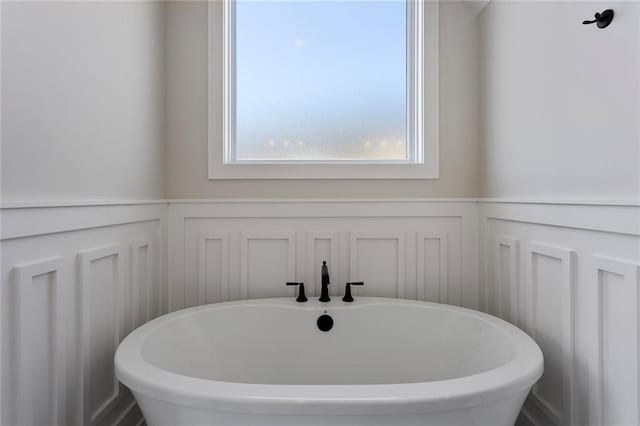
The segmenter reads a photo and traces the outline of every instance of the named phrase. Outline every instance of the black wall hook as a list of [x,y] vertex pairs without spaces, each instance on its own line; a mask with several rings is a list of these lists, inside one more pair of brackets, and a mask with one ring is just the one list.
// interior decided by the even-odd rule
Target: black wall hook
[[602,29],[607,27],[612,21],[614,16],[614,12],[612,9],[608,9],[600,13],[595,13],[595,19],[590,21],[586,20],[581,23],[586,24],[591,24],[596,23],[597,27]]

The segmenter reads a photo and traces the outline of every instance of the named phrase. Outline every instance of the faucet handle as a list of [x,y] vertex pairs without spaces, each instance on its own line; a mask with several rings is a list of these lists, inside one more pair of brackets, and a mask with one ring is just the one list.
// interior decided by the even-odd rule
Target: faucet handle
[[351,293],[351,286],[354,285],[359,286],[363,286],[365,282],[346,282],[345,294],[342,300],[349,303],[353,302],[354,300]]
[[289,286],[299,286],[299,289],[298,296],[296,299],[297,302],[305,302],[308,300],[305,294],[304,282],[287,282],[286,285]]

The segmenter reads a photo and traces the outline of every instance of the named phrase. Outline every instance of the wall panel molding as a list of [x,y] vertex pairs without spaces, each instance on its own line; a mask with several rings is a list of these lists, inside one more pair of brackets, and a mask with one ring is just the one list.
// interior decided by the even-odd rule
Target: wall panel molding
[[535,224],[568,228],[608,232],[640,236],[640,223],[637,219],[640,212],[640,207],[628,204],[596,204],[590,203],[582,204],[578,203],[568,204],[521,202],[487,202],[483,201],[479,203],[482,210],[481,218],[511,222]]
[[[0,309],[2,333],[0,406],[1,424],[86,425],[92,417],[94,424],[110,424],[130,407],[134,398],[109,375],[115,349],[121,337],[133,327],[134,311],[140,304],[141,322],[166,310],[167,203],[154,201],[137,202],[54,205],[1,207],[0,268],[2,275],[0,291]],[[84,300],[89,281],[99,290],[118,291],[117,300],[110,298],[102,304],[94,300],[88,310]],[[91,386],[99,391],[91,402]],[[138,303],[133,301],[136,293],[133,288],[140,289]],[[86,328],[90,328],[92,341],[85,336]],[[128,414],[127,419],[137,416],[137,409]],[[30,323],[21,319],[20,315],[29,317]],[[22,377],[28,372],[32,380]],[[147,301],[154,304],[146,309]],[[108,336],[106,344],[100,339]]]
[[136,204],[117,206],[103,205],[71,206],[39,208],[0,209],[1,220],[0,225],[0,240],[38,236],[56,233],[91,229],[101,227],[161,220],[166,216],[167,203],[158,204]]
[[[596,255],[593,258],[593,272],[595,276],[595,309],[597,326],[595,331],[593,363],[594,378],[593,382],[594,406],[594,416],[597,424],[619,424],[626,421],[630,424],[640,424],[640,380],[638,376],[640,363],[639,336],[640,329],[638,300],[640,280],[640,265],[627,261]],[[621,282],[608,283],[607,274],[613,274],[621,277]],[[612,297],[611,290],[619,292],[618,297]],[[608,298],[616,306],[608,306]],[[625,323],[615,322],[616,317]],[[614,403],[618,410],[608,405]],[[620,287],[613,290],[609,287]]]
[[[200,234],[199,238],[198,251],[199,260],[198,265],[199,270],[198,277],[198,297],[201,304],[212,303],[216,301],[229,301],[229,234],[226,232],[205,232]],[[220,245],[220,255],[218,260],[220,265],[220,288],[221,300],[216,300],[207,296],[207,269],[208,265],[207,246],[207,241],[219,241]]]
[[527,329],[532,336],[540,345],[544,353],[545,347],[540,338],[542,333],[547,333],[551,330],[540,330],[537,326],[537,317],[541,315],[548,315],[548,312],[541,313],[537,301],[537,294],[540,284],[535,264],[537,257],[541,256],[561,261],[561,276],[553,278],[559,279],[559,295],[561,302],[561,322],[560,326],[562,333],[561,341],[562,349],[561,370],[562,378],[562,397],[561,406],[554,405],[540,389],[540,382],[533,386],[531,394],[534,401],[543,412],[557,424],[572,425],[574,420],[574,393],[575,385],[574,362],[574,292],[575,270],[575,251],[552,246],[537,242],[529,242],[526,249],[527,281]]
[[123,305],[121,296],[122,292],[123,278],[122,270],[123,248],[122,244],[114,244],[80,252],[78,255],[80,270],[79,300],[81,301],[80,333],[80,353],[79,358],[82,362],[79,395],[81,413],[79,417],[85,425],[90,424],[114,403],[120,394],[120,386],[118,381],[115,377],[108,383],[109,393],[103,401],[98,401],[96,407],[92,407],[92,387],[95,383],[92,379],[94,372],[91,365],[92,357],[92,338],[96,332],[92,329],[93,323],[91,319],[92,310],[92,286],[97,277],[92,274],[92,264],[100,260],[111,259],[112,263],[111,289],[112,305],[111,314],[113,318],[111,326],[113,335],[111,339],[112,345],[109,349],[112,358],[122,336],[123,330],[123,324],[121,312]]
[[[296,281],[305,281],[310,295],[319,291],[316,283],[319,266],[317,256],[328,256],[332,285],[329,293],[335,296],[343,294],[343,281],[348,281],[352,267],[350,242],[352,233],[371,234],[379,233],[403,236],[401,263],[405,266],[391,272],[392,259],[386,259],[380,272],[391,279],[394,288],[383,287],[381,283],[377,289],[378,294],[393,295],[404,294],[403,297],[416,298],[417,287],[416,240],[418,232],[437,235],[447,233],[446,261],[441,280],[448,283],[449,303],[477,308],[479,298],[477,268],[478,243],[477,226],[478,205],[476,201],[467,199],[445,200],[182,200],[169,203],[168,244],[169,297],[170,311],[192,305],[195,298],[189,293],[195,290],[194,284],[199,274],[197,262],[192,259],[194,249],[199,243],[194,240],[195,236],[207,232],[229,232],[229,298],[236,299],[251,296],[248,268],[259,268],[253,261],[247,261],[243,234],[249,232],[271,232],[278,230],[294,233],[294,239],[300,255],[295,258]],[[274,289],[275,283],[267,285],[268,289],[258,294],[262,297],[294,294],[294,290]],[[355,291],[370,295],[374,286],[366,286]],[[381,244],[393,242],[385,239]],[[385,250],[392,251],[390,244]],[[316,249],[323,253],[316,255]],[[366,244],[372,241],[359,241]],[[426,264],[424,270],[430,270]],[[356,258],[363,256],[356,253]]]
[[[495,278],[496,293],[497,299],[497,312],[498,316],[511,322],[520,326],[522,322],[519,318],[521,302],[521,291],[519,283],[519,241],[515,238],[504,236],[496,236],[494,249],[495,269],[496,273]],[[502,271],[504,266],[508,266],[509,272],[508,282],[504,282]],[[508,249],[508,254],[507,259],[504,259],[501,252],[503,247]],[[509,298],[508,303],[505,303],[505,295],[507,288],[509,292]]]
[[[249,298],[250,288],[250,268],[253,266],[250,257],[250,247],[251,241],[287,241],[286,277],[281,285],[285,287],[286,281],[296,281],[296,238],[294,232],[284,231],[256,231],[254,232],[243,232],[240,237],[241,241],[240,261],[241,265],[240,295],[243,300]],[[260,265],[264,267],[269,265]]]
[[[15,411],[15,424],[39,424],[44,423],[56,425],[65,425],[65,387],[64,344],[65,334],[63,325],[62,286],[64,282],[63,265],[63,257],[56,257],[14,266],[15,288],[17,314],[14,323],[17,327],[15,330],[16,360],[18,367],[14,372],[13,407]],[[50,310],[49,320],[53,323],[36,323],[34,313],[38,308],[32,305],[35,299],[34,278],[50,274],[51,279],[49,284],[52,288],[48,294],[50,300],[46,300]],[[42,356],[42,352],[35,347],[35,336],[37,329],[46,330],[48,335],[47,348],[41,348],[49,355],[48,364],[50,368],[46,377],[35,377],[35,356]],[[34,410],[34,405],[48,407],[44,418],[34,418],[36,413],[43,415],[42,410]],[[45,389],[44,402],[36,397],[36,391],[39,387]],[[40,390],[39,397],[43,396]]]
[[[480,200],[479,214],[481,234],[481,265],[483,309],[500,314],[500,309],[494,310],[494,299],[501,289],[509,291],[510,297],[502,297],[502,312],[517,316],[509,319],[539,339],[545,355],[545,373],[526,403],[522,421],[533,425],[564,424],[582,425],[637,424],[640,404],[637,378],[640,362],[638,358],[638,266],[640,258],[640,205],[629,202],[565,202],[536,202],[497,200]],[[537,331],[531,313],[536,309],[547,317],[539,317]],[[519,246],[520,258],[512,257],[514,242]],[[514,288],[520,292],[518,300],[513,300]],[[534,296],[540,288],[539,299],[535,302]],[[560,381],[547,377],[555,373]]]
[[[395,277],[396,282],[395,289],[395,297],[405,298],[405,275],[406,263],[405,254],[406,246],[404,233],[396,232],[356,232],[350,234],[350,267],[349,276],[350,281],[364,281],[365,271],[361,271],[359,267],[359,262],[361,255],[358,242],[367,240],[372,241],[396,241],[396,250],[394,254],[396,260]],[[377,259],[379,260],[368,265],[373,268],[376,263],[385,261],[382,257]]]
[[[150,238],[140,238],[130,242],[131,260],[131,313],[130,329],[132,330],[148,321],[152,318],[153,286],[153,282],[155,278],[153,265],[154,245]],[[146,255],[144,263],[140,260],[142,251],[146,251]],[[157,312],[161,312],[158,308]]]
[[292,218],[296,217],[309,218],[314,217],[321,218],[332,217],[336,218],[395,217],[461,217],[466,215],[471,211],[474,215],[478,204],[477,200],[471,199],[441,199],[403,200],[373,200],[369,199],[329,200],[316,199],[298,200],[193,200],[173,201],[169,203],[169,213],[175,217],[190,218]]
[[[443,303],[448,303],[448,254],[447,233],[427,233],[421,232],[417,234],[417,299]],[[437,293],[437,297],[433,298],[427,297],[429,293],[427,278],[429,268],[434,268],[434,264],[438,266]],[[437,261],[430,259],[432,261],[425,261],[425,242],[428,240],[434,240],[438,242],[438,256]]]
[[[395,240],[359,241],[383,247],[383,253],[392,254],[404,247],[404,297],[426,298],[425,275],[428,271],[441,296],[445,282],[452,303],[475,308],[480,299],[484,309],[500,289],[505,290],[498,313],[528,329],[532,287],[541,287],[548,293],[540,301],[561,317],[553,335],[566,327],[565,272],[567,247],[571,247],[575,284],[573,288],[573,385],[570,398],[573,424],[602,424],[622,418],[634,424],[638,419],[637,381],[622,380],[616,365],[626,366],[627,371],[638,371],[637,329],[638,305],[638,265],[640,261],[640,204],[629,202],[550,202],[530,200],[416,199],[408,200],[187,200],[35,206],[20,205],[0,207],[3,284],[0,290],[0,313],[5,324],[19,321],[19,313],[37,307],[63,306],[65,329],[60,333],[33,325],[7,328],[2,331],[2,423],[15,424],[17,419],[54,416],[51,400],[61,405],[50,424],[85,424],[84,400],[78,398],[78,389],[83,380],[75,366],[99,362],[80,354],[81,311],[80,291],[81,273],[77,254],[106,246],[121,245],[121,253],[92,263],[93,276],[110,287],[113,282],[108,268],[117,257],[120,276],[118,314],[123,328],[133,322],[133,290],[152,264],[153,302],[156,313],[184,307],[185,278],[191,279],[199,299],[206,280],[217,296],[218,264],[226,264],[227,296],[223,295],[225,284],[220,285],[221,300],[241,298],[241,270],[259,270],[259,264],[250,260],[241,268],[242,233],[261,236],[278,229],[276,241],[261,241],[278,248],[277,260],[283,260],[284,276],[293,268],[295,280],[306,280],[310,295],[317,284],[317,256],[329,256],[333,295],[341,295],[352,263],[351,238],[352,234],[404,236],[404,245]],[[46,361],[64,365],[55,372],[65,371],[61,390],[44,397],[44,390],[22,381],[19,376],[28,370],[32,377],[46,377],[27,356],[19,365],[11,352],[29,353],[28,344],[43,352],[64,348],[59,359],[47,354]],[[137,416],[130,394],[102,376],[92,375],[100,390],[120,393],[111,406],[98,413],[94,403],[94,423],[114,423]],[[551,424],[553,420],[533,396],[527,404],[526,414],[531,424]],[[561,250],[535,267],[548,278],[531,275],[531,249],[545,251],[535,244]],[[30,413],[11,402],[12,397],[35,392],[39,412]],[[400,271],[388,269],[396,265],[394,258],[384,259],[382,271],[394,279],[389,293],[397,291]],[[547,391],[539,387],[537,397],[553,403],[559,419],[569,410]],[[30,342],[24,338],[34,331],[55,340],[56,349],[47,341]],[[264,294],[294,294],[279,283],[264,288]],[[548,351],[547,362],[566,366],[563,354]],[[17,294],[33,284],[34,298]],[[613,347],[628,356],[622,359],[611,359]],[[89,326],[104,335],[103,322]],[[49,271],[39,275],[36,267],[42,262]],[[32,383],[52,383],[53,376]],[[16,379],[24,385],[6,388]],[[32,298],[26,309],[18,303]],[[606,399],[622,393],[629,398]],[[48,291],[61,295],[45,298]],[[277,240],[287,233],[284,243]],[[108,346],[115,347],[115,338]]]

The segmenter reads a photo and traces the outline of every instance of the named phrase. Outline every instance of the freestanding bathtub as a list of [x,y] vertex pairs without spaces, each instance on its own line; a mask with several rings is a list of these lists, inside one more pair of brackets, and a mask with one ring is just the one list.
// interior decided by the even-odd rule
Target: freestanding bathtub
[[[513,425],[526,396],[543,371],[542,353],[534,341],[517,328],[495,317],[472,310],[440,304],[393,299],[360,297],[350,304],[337,300],[325,304],[311,298],[306,304],[287,298],[239,301],[202,306],[175,312],[156,319],[135,330],[120,345],[115,356],[116,377],[131,389],[149,425],[268,425],[272,426],[385,425],[483,425],[490,426]],[[320,331],[317,319],[327,314],[334,320],[330,331]]]

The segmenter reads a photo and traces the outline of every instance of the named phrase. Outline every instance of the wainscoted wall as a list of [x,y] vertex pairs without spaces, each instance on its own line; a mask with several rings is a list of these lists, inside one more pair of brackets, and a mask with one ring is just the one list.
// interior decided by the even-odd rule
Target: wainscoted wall
[[113,355],[118,344],[133,328],[166,311],[165,249],[166,245],[166,203],[143,203],[145,204],[2,208],[1,261],[2,286],[0,290],[0,309],[2,322],[1,417],[3,425],[53,425],[136,424],[142,417],[128,391],[118,383],[113,374]]
[[211,201],[169,203],[169,309],[173,310],[200,304],[227,300],[294,295],[295,289],[285,286],[285,281],[304,281],[309,295],[319,295],[320,269],[323,260],[327,260],[331,278],[330,294],[342,295],[346,281],[365,281],[365,287],[354,289],[354,294],[439,301],[469,307],[478,307],[478,273],[477,204],[476,200],[364,201]]
[[537,340],[545,354],[545,374],[528,399],[520,425],[638,424],[640,403],[638,376],[639,352],[640,206],[619,204],[567,204],[454,200],[275,201],[177,201],[135,204],[41,207],[3,206],[0,238],[2,285],[0,290],[1,342],[0,414],[3,425],[38,424],[56,425],[135,424],[142,418],[129,392],[113,378],[113,353],[119,341],[135,327],[165,311],[206,303],[256,297],[293,296],[295,290],[284,285],[284,281],[305,281],[309,295],[318,296],[321,261],[328,260],[334,297],[342,294],[346,280],[365,280],[365,287],[352,289],[356,295],[373,295],[437,301],[486,310],[520,326]]
[[525,406],[521,420],[522,424],[601,425],[635,425],[639,423],[639,309],[638,289],[640,273],[640,207],[632,205],[489,203],[480,204],[481,264],[483,270],[483,304],[488,311],[514,323],[529,333],[541,346],[545,359],[545,373],[533,390]]

